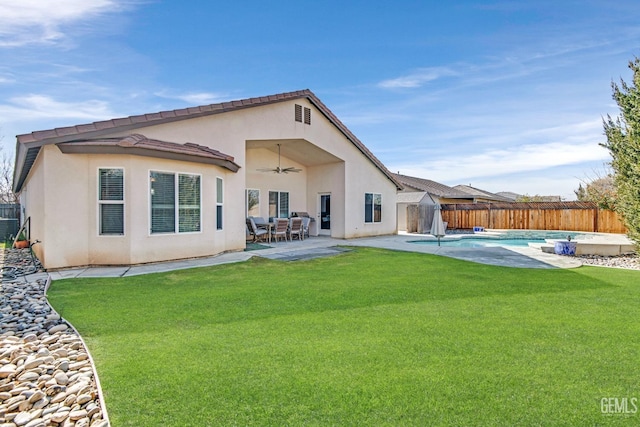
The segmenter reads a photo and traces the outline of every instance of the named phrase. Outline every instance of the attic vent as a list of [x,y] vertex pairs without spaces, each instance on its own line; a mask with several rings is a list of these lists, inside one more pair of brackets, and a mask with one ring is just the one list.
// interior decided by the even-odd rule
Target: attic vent
[[297,104],[295,104],[295,121],[300,122],[302,122],[302,106]]
[[[300,104],[295,104],[295,121],[298,122],[303,122],[303,108]],[[312,124],[311,123],[311,109],[306,107],[304,107],[304,123],[308,125]]]
[[304,110],[304,123],[310,125],[311,123],[311,109],[305,107]]

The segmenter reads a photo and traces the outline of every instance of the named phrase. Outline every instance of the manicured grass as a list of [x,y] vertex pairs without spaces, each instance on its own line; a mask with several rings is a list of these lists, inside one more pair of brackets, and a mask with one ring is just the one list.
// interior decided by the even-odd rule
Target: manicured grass
[[83,333],[97,364],[113,426],[326,425],[510,425],[630,425],[640,423],[640,414],[604,415],[601,411],[601,398],[640,398],[640,272],[583,267],[575,270],[541,270],[494,267],[429,255],[370,249],[357,249],[335,257],[288,263],[255,258],[249,262],[119,279],[74,279],[54,282],[48,296],[53,306]]

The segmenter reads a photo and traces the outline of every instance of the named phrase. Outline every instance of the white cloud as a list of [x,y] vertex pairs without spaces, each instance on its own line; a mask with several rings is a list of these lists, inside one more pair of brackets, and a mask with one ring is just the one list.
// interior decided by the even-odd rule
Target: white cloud
[[32,121],[54,119],[72,119],[80,121],[92,121],[112,118],[118,116],[109,109],[109,104],[103,101],[96,100],[92,100],[77,102],[61,102],[44,95],[31,94],[23,97],[18,97],[12,98],[10,104],[0,104],[0,114],[7,122]]
[[406,88],[415,88],[423,86],[426,83],[444,77],[457,75],[457,73],[451,69],[446,67],[431,67],[429,68],[423,68],[407,75],[392,79],[381,81],[378,85],[379,87],[387,89]]
[[531,144],[501,149],[477,150],[467,146],[465,155],[438,159],[427,159],[423,162],[403,165],[397,165],[391,170],[400,170],[403,174],[419,176],[436,180],[464,182],[475,178],[496,176],[516,173],[537,171],[555,167],[608,159],[608,152],[593,141],[580,143],[552,142],[544,144]]
[[169,99],[176,99],[184,102],[191,105],[203,105],[217,103],[226,101],[231,99],[228,94],[204,92],[192,92],[181,94],[170,94],[164,91],[155,93],[156,96]]
[[31,44],[53,43],[64,38],[64,28],[81,21],[98,16],[104,13],[118,11],[121,7],[117,0],[57,0],[53,1],[39,0],[0,0],[0,47],[16,47]]
[[390,170],[398,170],[405,174],[446,182],[469,182],[469,180],[486,179],[514,174],[547,170],[551,168],[571,166],[589,162],[606,162],[610,158],[607,150],[599,145],[601,141],[601,121],[583,121],[545,128],[525,128],[516,132],[513,128],[496,138],[486,134],[480,134],[455,145],[455,151],[459,155],[451,156],[452,140],[434,147],[420,147],[413,149],[407,159],[413,159],[411,163],[399,161],[394,164],[389,162]]

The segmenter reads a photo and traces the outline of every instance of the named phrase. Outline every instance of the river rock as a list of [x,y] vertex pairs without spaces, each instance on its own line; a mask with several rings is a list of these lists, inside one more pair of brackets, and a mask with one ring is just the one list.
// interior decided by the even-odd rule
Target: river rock
[[[86,348],[78,335],[49,305],[44,293],[47,282],[44,275],[29,276],[30,280],[23,278],[12,282],[4,279],[0,282],[0,427],[38,427],[42,426],[95,427],[108,427],[108,420],[104,419],[98,391],[94,377],[94,369]],[[0,250],[0,264],[7,264],[6,254],[10,252]],[[30,257],[28,250],[20,255]],[[74,393],[68,391],[72,386]]]

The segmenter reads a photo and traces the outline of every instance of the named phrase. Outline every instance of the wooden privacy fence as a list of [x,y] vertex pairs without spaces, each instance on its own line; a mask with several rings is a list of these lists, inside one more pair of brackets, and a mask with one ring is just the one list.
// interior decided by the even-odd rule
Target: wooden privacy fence
[[[585,202],[528,202],[526,203],[488,203],[466,204],[442,204],[442,211],[443,221],[448,222],[448,229],[472,229],[476,226],[493,229],[520,229],[553,230],[617,233],[625,234],[627,230],[618,214],[612,211],[599,209],[595,203]],[[433,207],[416,205],[407,210],[407,228],[409,232],[429,233],[430,225],[427,220]]]

